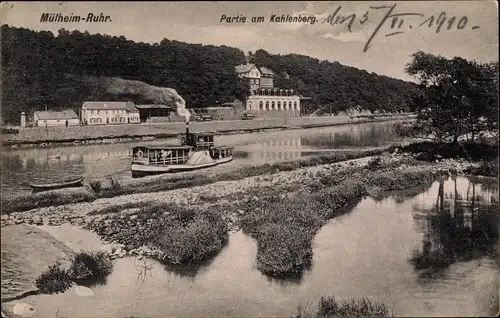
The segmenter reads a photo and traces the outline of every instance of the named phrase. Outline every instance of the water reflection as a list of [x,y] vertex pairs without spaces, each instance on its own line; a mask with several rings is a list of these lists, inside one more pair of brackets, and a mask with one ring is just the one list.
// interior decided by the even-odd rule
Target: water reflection
[[[298,280],[277,280],[261,274],[256,268],[257,242],[240,231],[231,234],[227,246],[216,256],[196,271],[168,268],[157,262],[145,269],[136,269],[142,265],[130,258],[117,259],[113,273],[108,277],[107,284],[93,287],[95,298],[80,298],[72,290],[63,294],[31,296],[23,300],[36,308],[40,318],[54,316],[54,308],[60,309],[60,315],[67,317],[112,317],[135,316],[161,317],[167,314],[171,317],[291,317],[299,303],[316,305],[321,296],[334,295],[341,299],[353,297],[373,297],[393,307],[397,316],[487,316],[491,307],[490,299],[498,301],[498,284],[499,264],[491,250],[493,243],[498,247],[498,222],[493,215],[498,203],[498,185],[473,182],[463,178],[441,180],[414,192],[397,192],[378,201],[365,197],[346,213],[333,219],[321,228],[315,237],[313,248],[313,266]],[[419,250],[420,255],[431,255],[434,250],[451,259],[453,263],[437,269],[430,261],[421,269],[409,261],[413,250]],[[66,239],[89,242],[92,238],[68,232]],[[434,275],[430,278],[420,275],[426,268]]]
[[465,193],[460,193],[457,178],[453,177],[449,182],[453,183],[452,192],[445,192],[445,180],[440,181],[435,205],[429,208],[416,206],[416,217],[424,233],[422,243],[422,249],[414,251],[414,255],[410,260],[417,270],[422,270],[421,275],[428,276],[445,269],[455,262],[469,261],[494,252],[494,247],[498,240],[499,233],[498,212],[498,188],[483,186],[480,192],[478,190],[481,186],[473,182],[468,182]]
[[302,137],[301,142],[304,146],[323,149],[333,149],[347,147],[359,147],[378,146],[386,144],[388,142],[397,140],[399,138],[393,135],[391,127],[383,125],[373,125],[369,126],[359,125],[348,126],[347,130],[341,131],[327,132],[310,136],[306,136]]
[[[29,183],[36,180],[59,179],[76,175],[82,175],[88,179],[104,179],[111,177],[121,180],[131,178],[129,152],[132,147],[140,144],[156,146],[167,144],[180,144],[178,139],[159,139],[151,141],[137,141],[115,144],[101,144],[62,146],[55,146],[39,149],[9,149],[0,153],[0,162],[2,170],[2,180],[1,189],[3,194],[11,194],[30,191]],[[378,146],[395,140],[391,133],[391,128],[395,122],[381,122],[332,127],[233,135],[216,136],[215,142],[219,145],[235,146],[236,153],[232,165],[242,166],[247,165],[271,163],[298,159],[304,156],[310,156],[323,151],[333,151],[340,148]]]

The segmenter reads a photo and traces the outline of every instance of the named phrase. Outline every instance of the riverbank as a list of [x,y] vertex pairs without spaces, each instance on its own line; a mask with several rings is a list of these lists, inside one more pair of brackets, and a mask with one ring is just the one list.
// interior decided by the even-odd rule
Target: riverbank
[[[426,162],[415,160],[412,155],[395,152],[340,162],[299,167],[286,171],[266,168],[266,174],[247,177],[237,180],[228,180],[164,191],[123,195],[110,198],[102,198],[89,202],[67,204],[56,207],[39,208],[24,212],[14,212],[1,220],[6,229],[20,228],[11,224],[34,223],[52,225],[47,228],[68,223],[97,232],[106,243],[102,248],[113,254],[113,258],[132,256],[139,258],[148,257],[162,260],[167,263],[183,263],[182,259],[164,259],[159,252],[165,252],[165,247],[182,247],[186,250],[168,250],[169,254],[187,255],[184,260],[192,259],[193,252],[202,251],[194,244],[183,244],[179,242],[194,242],[195,238],[190,234],[201,235],[211,240],[211,229],[202,227],[193,222],[187,222],[185,226],[176,228],[182,235],[170,236],[164,245],[150,245],[145,239],[162,231],[153,231],[152,224],[159,224],[167,216],[171,216],[176,207],[197,209],[201,211],[212,211],[211,217],[221,218],[227,227],[218,227],[222,238],[227,237],[227,231],[234,231],[241,228],[257,240],[257,266],[260,271],[273,276],[288,275],[292,272],[299,273],[312,261],[311,241],[316,231],[329,219],[341,214],[364,195],[383,196],[383,190],[394,189],[404,189],[432,181],[434,177],[449,171],[465,171],[471,164],[463,161],[453,160],[442,160],[438,162]],[[212,240],[215,245],[205,246],[208,256],[217,254],[224,246],[224,240]],[[40,245],[39,250],[46,251],[48,256],[54,253]],[[317,200],[309,200],[312,195]],[[15,247],[26,251],[25,247]]]
[[[2,144],[7,147],[46,147],[52,144],[63,145],[111,143],[127,142],[141,140],[149,140],[159,138],[174,138],[185,132],[185,123],[181,122],[96,126],[53,127],[46,128],[42,127],[27,128],[21,129],[18,134],[2,135]],[[344,116],[281,118],[225,121],[195,122],[189,124],[193,132],[214,132],[221,135],[237,134],[281,130],[314,128],[396,120],[408,120],[414,118],[410,115],[395,115],[371,119],[363,118],[353,118]]]

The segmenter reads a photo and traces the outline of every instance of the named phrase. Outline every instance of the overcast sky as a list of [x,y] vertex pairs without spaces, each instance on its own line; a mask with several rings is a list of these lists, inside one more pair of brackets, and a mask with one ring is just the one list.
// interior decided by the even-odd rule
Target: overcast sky
[[[459,56],[480,61],[498,61],[498,11],[496,1],[423,1],[319,2],[195,2],[150,2],[146,3],[132,2],[2,2],[1,20],[2,24],[39,30],[44,29],[55,33],[61,28],[113,35],[121,35],[138,42],[159,42],[164,38],[192,43],[223,45],[238,47],[246,52],[259,49],[281,54],[296,53],[333,61],[389,76],[406,79],[403,68],[410,59],[410,55],[418,50],[450,57]],[[40,23],[41,13],[58,13],[85,16],[89,13],[109,15],[112,20],[108,23]],[[398,30],[399,20],[391,30],[392,18],[386,21],[374,38],[369,49],[364,53],[365,44],[389,9],[369,9],[375,6],[389,6],[396,4],[393,14],[402,13],[420,13],[424,15],[403,17],[403,25]],[[268,20],[272,14],[315,16],[320,20],[313,25],[300,23],[272,23]],[[340,25],[322,23],[329,14],[333,14],[340,6],[337,15],[357,14],[356,19],[348,31],[347,21]],[[434,15],[436,20],[443,11],[447,20],[438,33],[436,23],[431,27],[418,25]],[[220,23],[221,15],[231,16],[242,15],[247,16],[247,23]],[[262,16],[266,19],[264,23],[250,23],[251,16]],[[446,29],[449,21],[454,15],[456,18],[450,30]],[[359,23],[368,10],[368,18],[364,24]],[[405,31],[392,37],[384,35],[398,31]],[[464,27],[459,30],[456,23],[461,19]]]

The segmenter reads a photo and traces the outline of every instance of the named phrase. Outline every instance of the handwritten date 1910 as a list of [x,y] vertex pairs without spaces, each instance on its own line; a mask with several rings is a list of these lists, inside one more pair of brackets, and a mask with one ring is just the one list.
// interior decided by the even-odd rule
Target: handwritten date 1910
[[[391,32],[385,35],[387,37],[404,33],[404,28],[413,29],[413,24],[405,20],[405,18],[409,20],[412,17],[419,17],[421,21],[425,18],[425,15],[421,13],[395,13],[396,4],[389,6],[387,5],[370,7],[371,10],[382,10],[387,9],[386,13],[374,30],[364,47],[363,52],[367,52],[370,47],[373,40],[377,35],[383,26],[385,26],[390,23]],[[418,27],[436,27],[436,33],[440,33],[442,29],[450,30],[454,28],[458,30],[463,30],[468,25],[468,19],[465,15],[458,19],[454,16],[447,16],[446,12],[442,11],[437,17],[433,15],[418,24]],[[326,22],[332,25],[347,23],[348,32],[352,32],[352,26],[356,19],[356,14],[352,14],[347,16],[343,16],[339,14],[342,7],[338,7],[336,11],[328,16],[322,23]],[[366,11],[359,21],[361,25],[365,24],[369,17],[369,11]],[[480,26],[473,26],[472,30],[478,29]]]

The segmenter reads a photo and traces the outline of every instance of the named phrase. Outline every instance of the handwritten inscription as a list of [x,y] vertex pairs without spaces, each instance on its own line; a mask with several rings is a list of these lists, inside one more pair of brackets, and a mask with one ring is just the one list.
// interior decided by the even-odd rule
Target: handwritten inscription
[[[409,30],[414,28],[414,26],[421,27],[435,28],[435,32],[439,33],[444,29],[449,30],[453,29],[460,30],[466,29],[469,23],[467,15],[459,18],[455,16],[450,16],[444,11],[438,15],[434,15],[427,17],[421,13],[410,13],[406,12],[400,13],[395,13],[397,4],[392,5],[376,6],[370,7],[363,15],[359,16],[355,13],[347,15],[341,14],[342,6],[339,6],[335,11],[322,21],[322,23],[328,23],[331,25],[346,25],[349,32],[352,32],[352,28],[356,21],[362,26],[368,21],[371,10],[377,11],[382,10],[386,11],[382,19],[379,21],[364,47],[363,52],[367,52],[376,36],[384,26],[389,26],[391,31],[384,36],[388,37],[404,33],[405,28]],[[479,29],[479,26],[472,26],[471,29],[474,30]],[[419,18],[419,22],[415,20]]]

